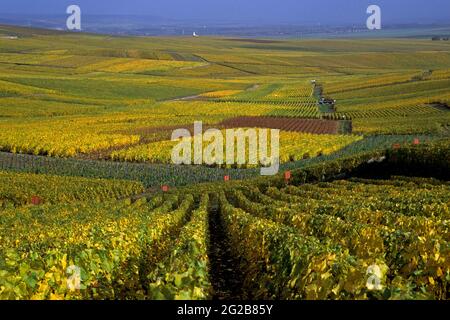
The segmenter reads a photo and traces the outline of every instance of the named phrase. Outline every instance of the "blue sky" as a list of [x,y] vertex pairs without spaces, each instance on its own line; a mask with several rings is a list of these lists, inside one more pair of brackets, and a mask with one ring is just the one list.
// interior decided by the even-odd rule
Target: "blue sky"
[[369,4],[378,4],[382,9],[384,21],[388,23],[407,23],[416,22],[420,23],[441,22],[450,22],[450,0],[313,0],[306,1],[302,0],[163,0],[58,0],[1,0],[0,13],[3,17],[7,13],[37,14],[64,14],[67,6],[71,4],[78,4],[82,9],[83,14],[133,14],[155,16],[179,20],[179,19],[230,21],[272,23],[280,23],[313,24],[317,23],[326,24],[364,22],[367,16],[365,10]]

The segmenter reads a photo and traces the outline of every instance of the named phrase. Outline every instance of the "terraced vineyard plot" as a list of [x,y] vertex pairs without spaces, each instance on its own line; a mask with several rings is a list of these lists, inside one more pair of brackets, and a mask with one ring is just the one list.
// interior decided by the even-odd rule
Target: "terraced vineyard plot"
[[304,103],[300,102],[288,103],[282,103],[278,108],[267,114],[268,116],[277,117],[303,118],[312,119],[316,119],[321,118],[321,114],[319,110],[315,101],[313,102],[308,102]]
[[368,135],[391,134],[440,134],[445,133],[445,129],[450,123],[450,115],[445,116],[431,116],[420,118],[421,117],[412,118],[414,117],[376,118],[365,118],[353,120],[353,128],[355,133],[360,133]]
[[[353,119],[353,128],[355,132],[367,134],[393,133],[397,134],[426,133],[439,133],[443,132],[443,127],[447,126],[450,120],[450,114],[444,109],[431,107],[434,104],[445,104],[449,94],[447,88],[444,89],[441,82],[416,80],[408,83],[401,84],[397,84],[387,87],[378,87],[344,92],[345,96],[338,95],[334,96],[337,100],[337,111],[339,112],[327,114],[327,118],[332,119],[342,119],[343,117]],[[422,94],[427,91],[427,96]],[[393,94],[394,90],[398,93]]]
[[[322,117],[318,109],[316,102],[304,101],[291,102],[275,101],[260,101],[238,100],[227,101],[217,100],[215,106],[218,108],[226,107],[224,108],[235,107],[235,112],[229,115],[235,116],[238,115],[257,115],[279,117],[304,118],[316,119]],[[251,113],[252,110],[259,110],[259,112],[255,112]]]
[[431,81],[418,81],[406,83],[392,85],[383,87],[378,87],[361,89],[349,91],[338,94],[333,95],[338,99],[351,99],[367,97],[374,97],[391,96],[407,94],[414,94],[420,96],[420,92],[435,91],[446,91],[448,94],[448,89],[450,86],[450,80],[433,80]]
[[417,105],[415,106],[406,106],[394,107],[387,109],[381,109],[358,111],[341,113],[337,113],[336,116],[341,118],[344,116],[349,119],[374,118],[389,118],[404,117],[408,117],[415,118],[413,117],[434,116],[447,116],[445,109],[435,108],[429,105]]
[[434,79],[449,79],[450,77],[450,69],[444,69],[440,70],[434,70],[432,73],[431,78]]
[[303,99],[308,100],[312,103],[315,103],[313,96],[313,88],[312,84],[305,81],[298,83],[281,84],[283,85],[264,97],[267,100],[296,101],[299,99]]
[[326,94],[336,94],[346,92],[351,92],[355,90],[380,87],[388,87],[397,84],[407,83],[412,81],[413,77],[422,74],[419,72],[407,72],[409,73],[395,74],[384,74],[373,77],[364,78],[360,76],[356,76],[351,78],[347,78],[346,81],[341,81],[331,82],[325,81],[324,85]]
[[313,88],[310,83],[302,82],[301,83],[287,84],[278,83],[268,84],[249,89],[245,92],[240,93],[230,97],[224,97],[218,101],[234,102],[242,104],[244,106],[250,106],[255,103],[273,105],[275,109],[267,114],[272,116],[281,117],[320,118],[320,113],[318,109],[316,99],[313,95]]

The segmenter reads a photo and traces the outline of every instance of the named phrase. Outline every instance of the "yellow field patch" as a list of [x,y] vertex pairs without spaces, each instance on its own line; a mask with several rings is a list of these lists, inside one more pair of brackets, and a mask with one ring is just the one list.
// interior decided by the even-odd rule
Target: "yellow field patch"
[[204,63],[195,62],[177,61],[159,60],[139,59],[135,59],[115,58],[95,64],[84,67],[91,70],[107,72],[132,72],[155,71],[166,71],[179,68],[184,68],[191,67],[200,66]]
[[242,90],[220,90],[222,91],[218,91],[208,92],[200,95],[201,97],[210,98],[221,98],[230,96],[238,94],[242,92]]

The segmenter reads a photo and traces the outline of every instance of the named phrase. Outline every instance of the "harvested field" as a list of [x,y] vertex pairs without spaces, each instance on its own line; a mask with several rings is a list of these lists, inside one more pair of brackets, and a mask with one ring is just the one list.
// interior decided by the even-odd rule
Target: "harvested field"
[[219,125],[226,128],[249,127],[254,127],[276,129],[287,131],[291,131],[308,133],[319,134],[339,134],[340,122],[332,120],[312,119],[298,119],[292,118],[270,117],[237,117],[225,120]]

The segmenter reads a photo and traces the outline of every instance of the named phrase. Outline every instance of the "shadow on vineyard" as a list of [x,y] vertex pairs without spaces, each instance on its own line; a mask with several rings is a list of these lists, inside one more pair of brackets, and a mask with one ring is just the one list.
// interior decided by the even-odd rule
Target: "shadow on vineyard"
[[210,279],[214,290],[213,299],[220,300],[232,300],[245,299],[246,296],[242,289],[242,274],[239,269],[239,260],[232,254],[231,249],[232,247],[225,231],[220,215],[218,202],[218,198],[212,198],[209,209],[209,217],[210,239],[209,249],[210,269]]
[[386,153],[387,160],[379,162],[365,163],[355,168],[350,176],[373,179],[388,179],[394,176],[402,176],[415,177],[432,178],[449,181],[450,177],[450,171],[447,163],[449,155],[445,149],[435,148],[407,148],[399,150],[387,150]]

